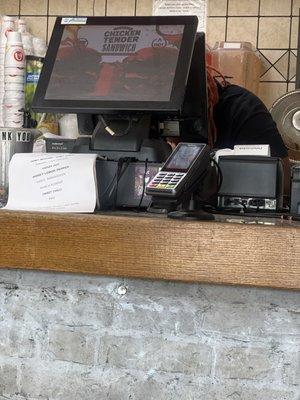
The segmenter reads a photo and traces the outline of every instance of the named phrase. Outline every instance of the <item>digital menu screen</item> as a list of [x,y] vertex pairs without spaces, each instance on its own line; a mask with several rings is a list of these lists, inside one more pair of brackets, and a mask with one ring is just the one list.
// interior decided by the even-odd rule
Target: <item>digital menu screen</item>
[[65,25],[45,97],[49,100],[96,100],[119,101],[169,101],[171,94],[185,25],[134,25],[130,26],[98,25]]

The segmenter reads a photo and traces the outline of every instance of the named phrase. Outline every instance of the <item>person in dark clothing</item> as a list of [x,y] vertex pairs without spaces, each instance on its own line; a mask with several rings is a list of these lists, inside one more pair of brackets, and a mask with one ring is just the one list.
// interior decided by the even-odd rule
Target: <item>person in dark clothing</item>
[[232,148],[238,144],[269,144],[271,153],[271,156],[281,158],[284,172],[284,193],[289,196],[290,188],[290,163],[287,149],[272,117],[270,113],[262,101],[252,93],[246,89],[236,85],[223,85],[217,84],[218,96],[218,100],[213,109],[213,118],[216,130],[216,140],[213,147],[220,148]]
[[213,147],[220,148],[232,148],[237,144],[270,144],[271,156],[283,158],[287,157],[288,153],[281,136],[271,115],[261,100],[256,96],[244,88],[236,85],[228,85],[222,88],[219,84],[218,90],[219,96],[219,100],[214,107],[213,116],[217,134],[216,141]]
[[[198,121],[190,122],[183,125],[181,131],[181,137],[179,141],[198,141],[206,142],[214,149],[232,148],[236,145],[249,144],[267,144],[270,146],[271,156],[282,158],[284,172],[285,194],[289,194],[290,176],[290,164],[287,150],[275,123],[270,113],[262,101],[255,95],[246,89],[237,85],[230,84],[223,79],[220,83],[211,73],[212,68],[208,66],[207,73],[208,111],[208,138],[201,137]],[[171,140],[169,142],[173,148],[177,143]]]

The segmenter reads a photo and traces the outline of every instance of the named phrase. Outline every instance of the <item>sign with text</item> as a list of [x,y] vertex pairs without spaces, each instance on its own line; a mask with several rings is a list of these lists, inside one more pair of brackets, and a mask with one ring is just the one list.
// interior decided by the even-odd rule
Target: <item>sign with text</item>
[[159,15],[164,16],[171,15],[169,16],[190,15],[196,15],[199,21],[198,26],[198,31],[205,31],[206,25],[207,4],[207,0],[153,0],[153,15]]

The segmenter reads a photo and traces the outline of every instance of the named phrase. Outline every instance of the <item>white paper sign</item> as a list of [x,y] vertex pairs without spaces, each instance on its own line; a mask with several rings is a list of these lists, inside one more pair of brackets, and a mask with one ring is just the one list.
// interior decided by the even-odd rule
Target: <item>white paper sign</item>
[[14,155],[11,160],[9,167],[9,195],[8,202],[5,209],[14,210],[54,212],[93,212],[97,202],[97,189],[95,171],[96,154],[84,154],[50,153],[41,154],[33,153],[20,153]]
[[170,15],[174,16],[183,15],[196,15],[199,20],[198,27],[197,31],[205,31],[206,25],[207,4],[207,0],[153,0],[153,15],[165,15],[163,16]]

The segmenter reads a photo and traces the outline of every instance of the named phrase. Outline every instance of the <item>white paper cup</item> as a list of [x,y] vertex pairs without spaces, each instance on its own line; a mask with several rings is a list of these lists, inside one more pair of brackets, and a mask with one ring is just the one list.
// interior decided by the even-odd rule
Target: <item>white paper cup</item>
[[5,103],[9,105],[12,104],[14,103],[12,102],[17,102],[18,104],[23,101],[24,101],[25,96],[25,92],[7,91],[5,89]]
[[25,113],[21,110],[16,110],[9,112],[5,112],[2,114],[5,121],[7,120],[11,121],[12,120],[19,119],[23,118],[24,114]]
[[22,111],[18,111],[11,113],[7,113],[5,114],[5,118],[8,120],[18,119],[23,118],[24,114]]
[[[26,63],[24,50],[22,44],[17,44],[19,43],[13,44],[15,43],[11,44],[8,42],[6,48],[4,66],[7,68],[12,68],[14,67],[19,68],[23,68],[24,70]],[[9,32],[12,34],[16,34],[20,35],[20,33],[16,32]]]
[[4,110],[3,114],[4,114],[8,117],[19,116],[23,115],[24,110],[22,106],[18,108],[13,107],[8,109],[7,110],[4,106]]
[[24,117],[24,113],[22,112],[14,112],[16,113],[8,114],[4,114],[4,118],[5,122],[17,122],[22,121]]
[[6,115],[14,114],[16,112],[23,112],[24,108],[24,103],[18,103],[14,105],[6,103],[3,103],[3,113]]
[[[21,75],[5,75],[4,78],[4,82],[6,83],[23,84],[25,83],[25,77]],[[1,80],[0,83],[1,85]]]
[[24,113],[19,113],[21,112],[17,113],[16,113],[8,115],[4,114],[3,118],[4,122],[8,124],[9,123],[13,122],[14,123],[19,122],[23,122],[24,118]]
[[12,31],[7,33],[7,44],[8,46],[12,44],[13,45],[18,45],[22,46],[22,38],[21,33],[16,31]]
[[4,70],[4,74],[7,75],[23,75],[24,77],[25,73],[25,68],[13,67],[5,67]]
[[24,85],[20,84],[15,84],[22,86],[23,90],[13,90],[12,88],[10,89],[7,88],[7,85],[15,85],[11,83],[6,83],[4,87],[5,93],[7,93],[7,97],[15,98],[19,98],[23,96],[24,96],[25,92],[24,91]]
[[22,118],[24,114],[22,109],[12,109],[8,111],[4,110],[6,111],[2,114],[5,116],[5,119],[12,120],[10,119]]
[[15,123],[22,123],[24,119],[24,114],[22,113],[17,114],[16,112],[16,114],[10,117],[6,116],[5,116],[4,120],[6,124]]
[[2,23],[3,25],[9,22],[13,24],[15,24],[15,22],[17,18],[12,16],[4,15],[2,18]]
[[24,114],[20,112],[18,113],[11,114],[9,115],[5,115],[5,122],[19,122],[23,120],[24,116]]
[[[9,90],[5,90],[5,94],[7,98],[14,99],[14,100],[16,99],[20,99],[24,98],[25,94],[25,92],[23,91],[17,91]],[[20,101],[22,100],[17,100]]]
[[22,128],[23,126],[23,122],[19,122],[15,123],[11,122],[9,124],[5,123],[5,128]]
[[7,82],[6,84],[5,82],[5,90],[10,91],[15,91],[17,92],[22,91],[20,92],[24,91],[24,83]]
[[7,36],[9,32],[11,32],[15,30],[15,23],[16,17],[4,16],[2,18],[1,30],[0,39],[1,43],[1,47],[3,47],[5,48],[7,40]]
[[16,22],[17,28],[18,28],[18,32],[25,33],[27,30],[27,26],[26,21],[22,19],[18,19]]

